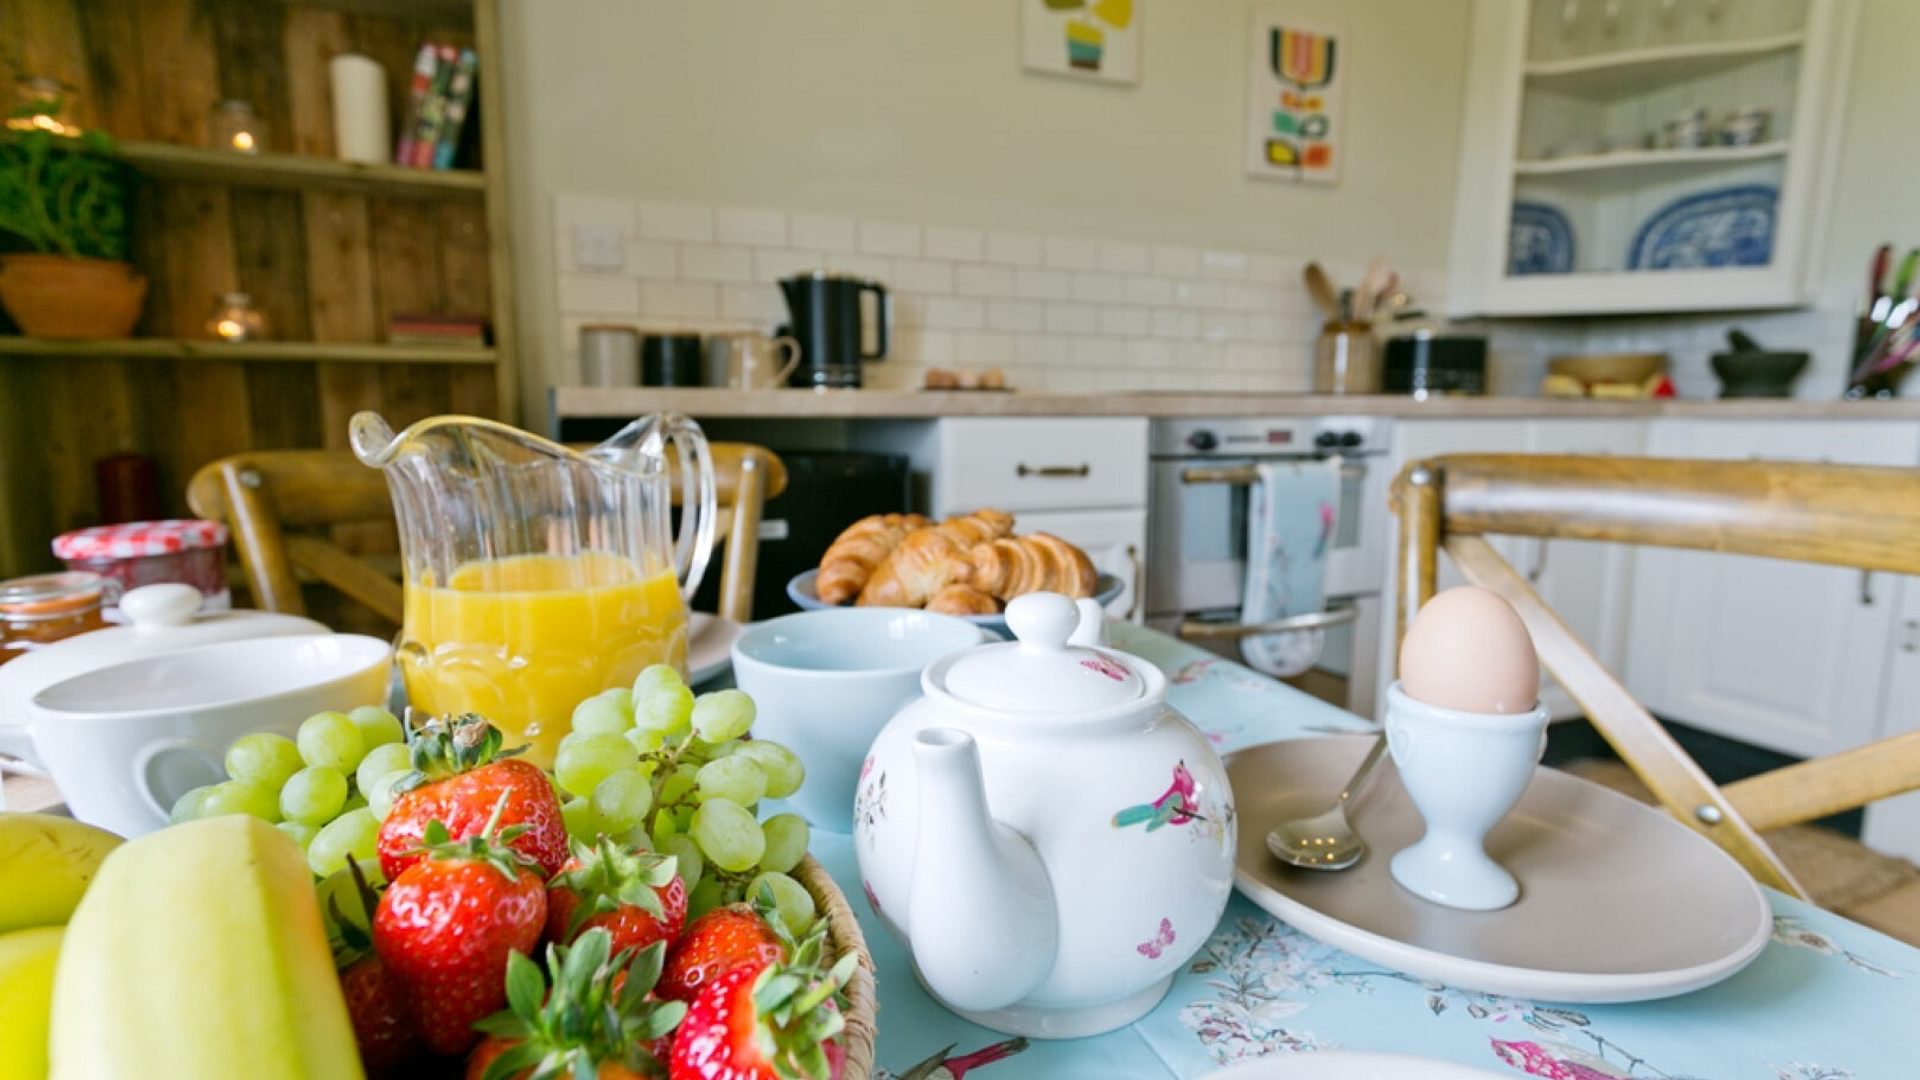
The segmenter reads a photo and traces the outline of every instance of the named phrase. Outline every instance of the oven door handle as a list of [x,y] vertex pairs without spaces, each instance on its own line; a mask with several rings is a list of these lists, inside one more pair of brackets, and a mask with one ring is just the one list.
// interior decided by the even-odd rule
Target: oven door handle
[[[1178,475],[1182,484],[1224,484],[1238,486],[1252,485],[1258,482],[1258,472],[1254,466],[1234,466],[1230,467],[1191,467],[1182,469]],[[1340,469],[1342,479],[1356,480],[1364,478],[1366,471],[1365,466],[1342,462]]]
[[1178,636],[1189,641],[1221,640],[1233,640],[1269,634],[1314,629],[1323,629],[1352,622],[1357,617],[1358,609],[1351,605],[1331,606],[1327,611],[1300,615],[1260,624],[1218,623],[1189,618],[1181,620],[1177,630]]

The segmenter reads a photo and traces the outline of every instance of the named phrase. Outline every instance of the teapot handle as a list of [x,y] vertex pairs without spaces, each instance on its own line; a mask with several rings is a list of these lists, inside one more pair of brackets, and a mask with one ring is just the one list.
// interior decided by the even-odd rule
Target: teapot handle
[[714,543],[717,512],[716,478],[709,446],[698,423],[684,413],[668,413],[661,418],[663,432],[677,451],[679,471],[675,488],[681,495],[681,519],[674,545],[674,564],[683,598],[690,604],[707,568]]

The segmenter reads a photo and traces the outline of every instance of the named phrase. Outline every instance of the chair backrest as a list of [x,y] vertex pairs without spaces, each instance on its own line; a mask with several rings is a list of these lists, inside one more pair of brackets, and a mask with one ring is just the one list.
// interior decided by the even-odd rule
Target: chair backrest
[[1920,731],[1800,763],[1718,788],[1484,538],[1487,534],[1576,539],[1742,554],[1905,574],[1920,574],[1920,470],[1771,462],[1534,455],[1448,455],[1409,463],[1393,483],[1393,506],[1399,517],[1397,636],[1435,589],[1438,551],[1444,548],[1469,581],[1498,593],[1515,606],[1533,638],[1543,665],[1581,706],[1589,719],[1668,810],[1729,852],[1760,881],[1804,897],[1805,892],[1757,832],[1813,819],[1920,787]]
[[[402,590],[393,573],[350,552],[327,533],[342,527],[375,525],[391,534],[394,514],[385,478],[342,450],[255,451],[220,459],[200,468],[189,485],[187,501],[197,515],[227,522],[256,606],[268,610],[305,614],[299,579],[303,573],[331,586],[396,625],[402,618]],[[750,618],[763,503],[785,491],[788,472],[772,451],[746,443],[714,443],[712,448],[720,513],[715,532],[722,540],[720,615],[743,623]]]

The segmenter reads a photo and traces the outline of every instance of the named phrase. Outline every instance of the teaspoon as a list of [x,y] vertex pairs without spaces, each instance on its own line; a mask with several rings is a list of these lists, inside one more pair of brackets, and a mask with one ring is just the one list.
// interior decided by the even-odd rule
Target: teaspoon
[[1353,828],[1344,810],[1353,795],[1364,787],[1381,760],[1387,747],[1386,737],[1382,733],[1332,805],[1319,815],[1283,821],[1266,835],[1266,845],[1274,856],[1296,867],[1318,870],[1342,870],[1357,864],[1368,851],[1365,842]]

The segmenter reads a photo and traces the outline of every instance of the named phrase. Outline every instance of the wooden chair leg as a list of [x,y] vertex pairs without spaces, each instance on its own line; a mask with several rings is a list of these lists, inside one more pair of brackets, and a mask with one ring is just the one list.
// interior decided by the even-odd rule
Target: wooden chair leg
[[742,624],[750,621],[757,564],[758,535],[764,507],[766,476],[758,455],[748,454],[741,459],[739,479],[730,527],[724,553],[718,615]]
[[262,474],[250,468],[227,464],[221,470],[232,537],[256,605],[263,610],[298,615],[306,615],[303,596],[290,561],[277,515],[268,504]]
[[1437,577],[1437,552],[1440,541],[1440,476],[1424,463],[1415,463],[1405,475],[1396,509],[1399,517],[1398,550],[1399,586],[1396,597],[1395,645],[1396,671],[1399,645],[1414,614],[1434,594]]
[[1731,802],[1674,740],[1588,650],[1531,587],[1481,536],[1455,535],[1446,540],[1447,551],[1469,582],[1499,594],[1518,611],[1534,643],[1542,663],[1583,709],[1588,718],[1672,815],[1723,848],[1760,882],[1805,899],[1805,890]]

